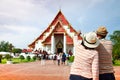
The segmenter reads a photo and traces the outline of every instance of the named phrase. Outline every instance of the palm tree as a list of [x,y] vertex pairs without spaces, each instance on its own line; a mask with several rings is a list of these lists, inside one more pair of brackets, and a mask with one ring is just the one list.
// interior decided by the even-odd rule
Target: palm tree
[[9,47],[9,51],[12,52],[12,50],[14,47],[10,42]]

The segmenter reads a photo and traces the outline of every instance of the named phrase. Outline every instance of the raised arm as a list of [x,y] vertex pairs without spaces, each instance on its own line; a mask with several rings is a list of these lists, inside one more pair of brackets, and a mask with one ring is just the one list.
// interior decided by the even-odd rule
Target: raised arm
[[99,80],[99,68],[98,57],[98,53],[96,51],[96,53],[93,60],[92,66],[92,70],[93,80]]

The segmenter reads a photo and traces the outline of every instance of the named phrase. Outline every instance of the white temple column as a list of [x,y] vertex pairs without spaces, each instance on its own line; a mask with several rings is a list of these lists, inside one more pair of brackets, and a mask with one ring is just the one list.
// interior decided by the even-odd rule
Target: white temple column
[[64,34],[64,48],[63,52],[66,53],[66,34]]
[[52,34],[51,39],[51,53],[54,54],[55,52],[55,48],[54,47],[55,45],[54,42],[55,44],[54,40],[55,42],[54,35],[55,34]]
[[75,55],[75,47],[73,45],[73,55]]

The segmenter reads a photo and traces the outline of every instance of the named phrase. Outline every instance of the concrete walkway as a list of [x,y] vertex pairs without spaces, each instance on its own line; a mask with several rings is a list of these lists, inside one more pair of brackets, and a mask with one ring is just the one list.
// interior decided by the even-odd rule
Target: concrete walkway
[[[45,65],[41,65],[40,62],[41,61],[32,62],[28,63],[14,64],[0,64],[0,80],[69,80],[69,78],[70,66],[64,65],[62,65],[58,66],[58,65],[53,63],[53,61],[51,61],[47,60]],[[115,72],[116,72],[115,74],[117,79],[115,80],[120,80],[120,67],[115,67]]]

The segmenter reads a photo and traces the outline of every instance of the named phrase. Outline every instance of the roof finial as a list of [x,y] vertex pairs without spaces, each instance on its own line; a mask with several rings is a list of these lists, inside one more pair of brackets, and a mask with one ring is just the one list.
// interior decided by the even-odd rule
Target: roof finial
[[58,10],[61,11],[61,8]]
[[59,7],[59,11],[61,11],[61,4]]
[[62,4],[61,0],[60,0],[59,5],[59,11],[61,11],[61,4]]

